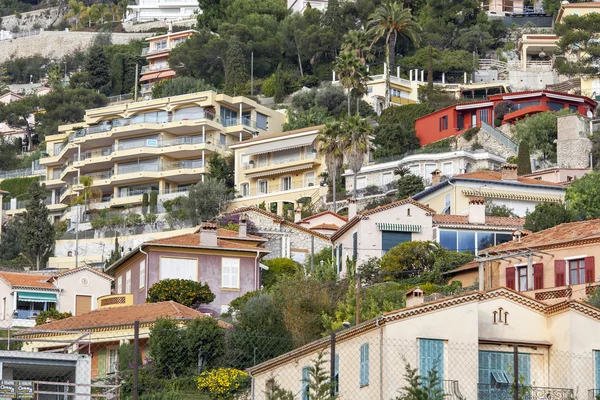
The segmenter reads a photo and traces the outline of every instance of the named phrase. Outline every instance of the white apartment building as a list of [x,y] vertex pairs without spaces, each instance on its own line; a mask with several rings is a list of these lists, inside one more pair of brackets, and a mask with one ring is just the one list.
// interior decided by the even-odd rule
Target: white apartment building
[[128,5],[128,13],[124,21],[133,22],[147,22],[157,20],[165,20],[169,21],[186,19],[202,11],[198,7],[198,0],[136,0],[136,4]]

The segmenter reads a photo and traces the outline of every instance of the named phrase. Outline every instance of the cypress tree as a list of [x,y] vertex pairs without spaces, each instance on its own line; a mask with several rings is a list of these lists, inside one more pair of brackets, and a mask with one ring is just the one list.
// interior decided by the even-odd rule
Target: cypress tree
[[99,45],[95,45],[89,49],[84,65],[85,70],[88,74],[89,83],[92,88],[101,91],[106,94],[110,92],[110,85],[111,81],[109,60],[104,51],[103,47]]
[[525,141],[521,141],[519,148],[517,162],[518,170],[517,168],[518,175],[522,175],[531,174],[531,164],[530,157],[529,144]]
[[49,212],[45,203],[46,193],[45,187],[36,180],[32,184],[29,189],[29,200],[26,206],[26,211],[24,215],[23,220],[21,235],[22,250],[35,261],[36,269],[39,270],[43,260],[50,252],[54,243],[54,229],[49,220]]
[[228,49],[226,53],[225,68],[225,84],[223,89],[225,94],[233,96],[238,96],[244,94],[244,85],[248,80],[248,66],[246,62],[246,58],[240,41],[237,36],[232,36],[229,42]]

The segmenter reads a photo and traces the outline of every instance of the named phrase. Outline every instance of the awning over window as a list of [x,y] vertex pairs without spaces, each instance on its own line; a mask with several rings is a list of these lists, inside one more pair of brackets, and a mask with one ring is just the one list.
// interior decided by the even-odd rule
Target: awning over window
[[18,301],[39,302],[57,302],[57,298],[55,293],[48,293],[26,292],[18,292]]
[[312,144],[316,138],[317,134],[292,138],[283,140],[275,141],[267,143],[259,144],[249,147],[248,151],[245,152],[245,155],[251,155],[262,154],[271,152],[307,146]]
[[159,75],[159,73],[157,72],[153,73],[152,73],[145,75],[144,75],[140,78],[140,82],[151,80],[157,78]]
[[266,171],[256,173],[252,174],[248,173],[246,175],[247,178],[258,178],[273,175],[302,170],[312,168],[314,163],[310,162],[302,165],[292,167],[284,168],[278,168]]
[[414,232],[416,233],[421,232],[421,226],[419,225],[404,224],[384,223],[376,223],[377,227],[380,231],[384,231],[407,232]]

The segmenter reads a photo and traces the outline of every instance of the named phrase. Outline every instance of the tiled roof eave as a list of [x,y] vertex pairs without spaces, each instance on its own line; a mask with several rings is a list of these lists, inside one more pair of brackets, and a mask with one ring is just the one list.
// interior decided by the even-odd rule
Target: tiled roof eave
[[60,288],[56,287],[43,287],[31,286],[15,285],[10,287],[15,290],[23,289],[30,290],[35,290],[53,292],[60,292],[61,290]]
[[[540,202],[561,202],[562,199],[553,197],[543,196],[527,195],[523,194],[507,193],[483,192],[471,189],[462,189],[462,194],[468,197],[475,196],[489,198],[520,200]],[[565,188],[561,188],[562,191]]]
[[484,224],[478,225],[480,224],[471,224],[449,223],[435,223],[434,221],[433,226],[444,229],[443,228],[471,229],[476,230],[489,230],[491,229],[496,230],[500,230],[513,231],[522,227],[519,225],[502,225]]
[[507,247],[506,249],[502,248],[495,251],[488,251],[485,253],[492,255],[500,254],[504,252],[532,249],[530,250],[549,250],[587,245],[596,243],[600,243],[600,236],[592,238],[586,239],[576,239],[568,241],[551,243],[545,244],[543,245],[527,246],[527,243],[523,243],[523,246],[517,247]]

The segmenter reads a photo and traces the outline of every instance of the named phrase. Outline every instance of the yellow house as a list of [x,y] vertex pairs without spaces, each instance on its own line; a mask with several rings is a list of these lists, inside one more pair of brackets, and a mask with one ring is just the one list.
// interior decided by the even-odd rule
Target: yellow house
[[537,204],[543,202],[558,202],[564,200],[566,187],[561,184],[517,176],[516,165],[504,164],[501,171],[481,170],[453,176],[445,181],[437,183],[412,197],[415,200],[433,209],[438,213],[447,214],[465,215],[469,208],[469,200],[474,197],[482,197],[496,205],[504,205],[512,209],[517,216],[524,217],[527,211],[533,211]]
[[253,137],[259,137],[280,131],[286,117],[284,113],[272,110],[244,97],[232,97],[210,91],[202,92],[87,110],[82,123],[60,126],[58,134],[47,137],[47,156],[40,161],[46,168],[46,186],[52,193],[51,206],[65,207],[73,196],[81,191],[80,177],[89,175],[93,180],[92,186],[99,193],[91,200],[92,208],[121,207],[141,204],[143,194],[157,191],[160,196],[187,191],[189,186],[203,180],[206,173],[206,160],[213,153],[225,154],[231,145]]
[[320,368],[327,381],[333,380],[332,392],[338,399],[400,399],[407,386],[407,365],[423,378],[435,373],[439,380],[429,385],[446,399],[513,399],[515,389],[526,399],[595,398],[600,386],[600,335],[592,334],[600,329],[600,310],[581,302],[566,300],[554,305],[549,305],[505,288],[481,292],[470,292],[426,302],[421,289],[415,288],[407,293],[407,308],[386,313],[377,318],[338,332],[248,369],[253,381],[254,399],[266,399],[278,389],[289,392],[302,400],[314,398],[316,385],[314,370],[315,362],[322,353]]
[[297,206],[299,199],[308,197],[312,199],[312,203],[316,204],[327,192],[327,187],[320,175],[326,169],[324,161],[318,151],[319,145],[317,138],[321,126],[307,128],[254,138],[230,146],[235,156],[235,183],[237,191],[236,199],[231,204],[231,209],[247,206],[265,204],[266,209],[276,214],[282,215],[286,212],[292,213]]

